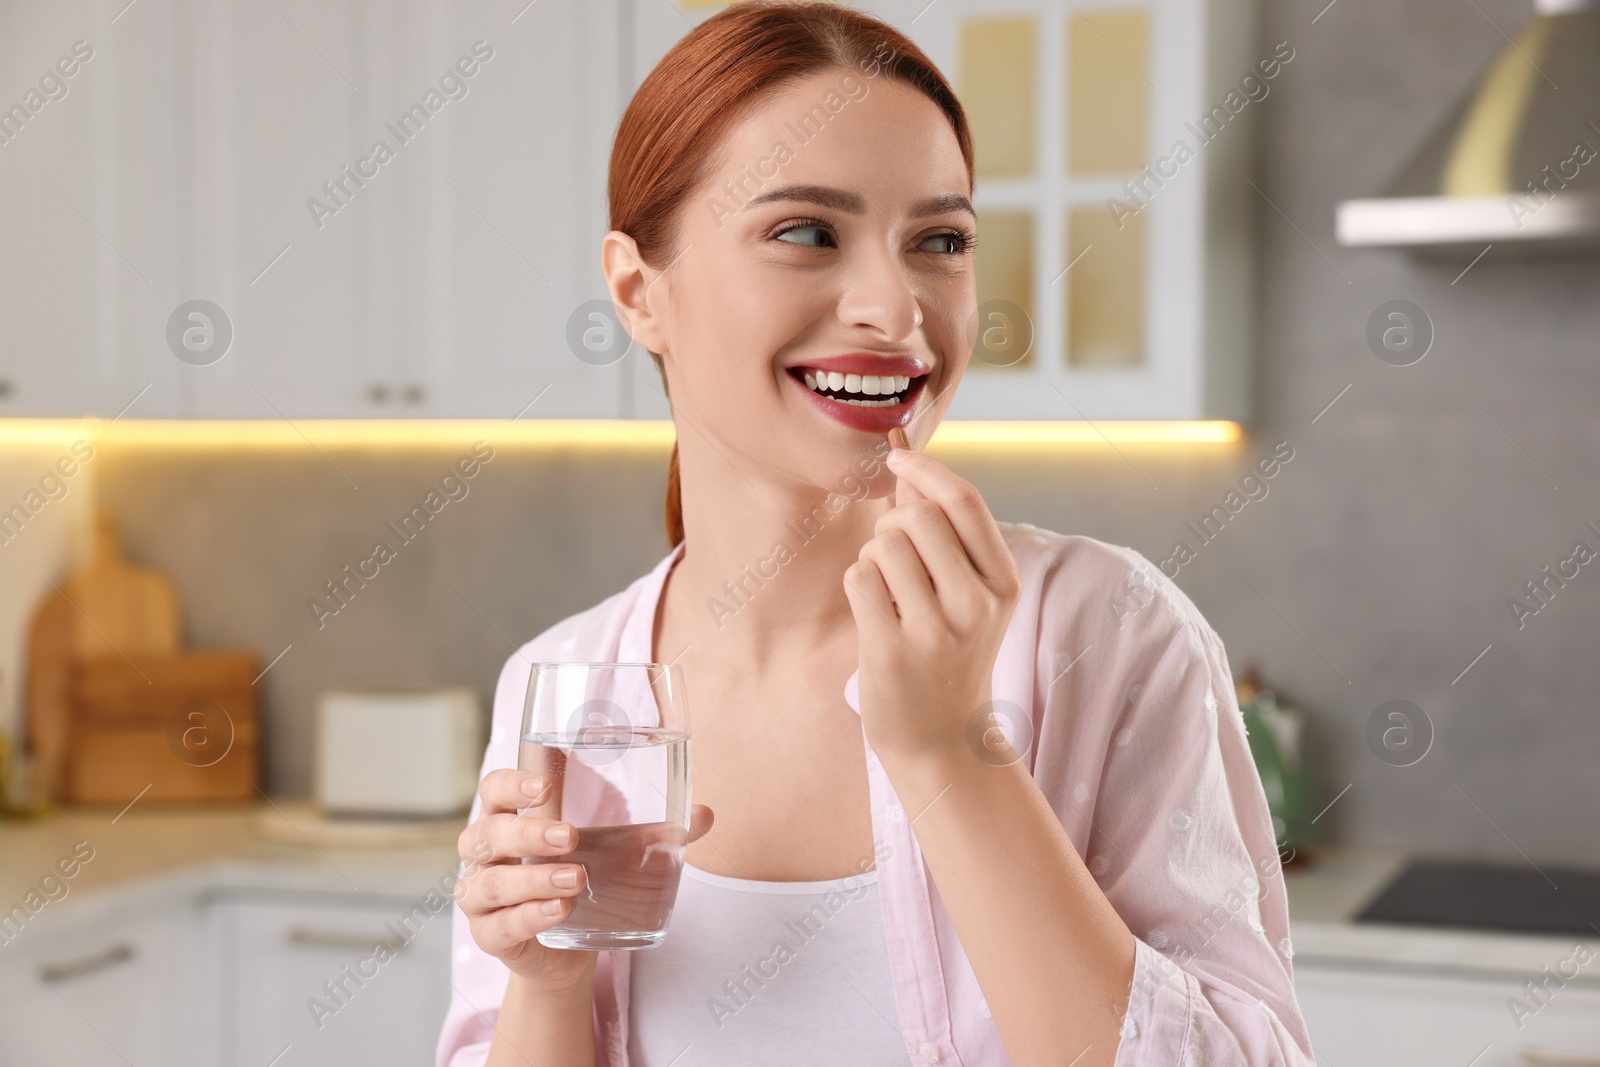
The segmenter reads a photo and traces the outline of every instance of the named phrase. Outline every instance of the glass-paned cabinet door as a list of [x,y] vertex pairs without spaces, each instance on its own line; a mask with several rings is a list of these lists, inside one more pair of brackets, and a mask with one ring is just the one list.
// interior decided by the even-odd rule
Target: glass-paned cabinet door
[[974,139],[979,309],[977,343],[950,415],[959,418],[1071,419],[1082,418],[1173,419],[1242,417],[1246,327],[1217,329],[1218,318],[1245,323],[1247,283],[1235,277],[1220,284],[1211,275],[1223,259],[1215,247],[1248,248],[1248,239],[1207,229],[1215,217],[1246,218],[1249,210],[1217,213],[1218,194],[1240,201],[1239,190],[1219,190],[1214,176],[1226,166],[1240,191],[1251,194],[1233,164],[1249,147],[1243,130],[1226,146],[1197,140],[1190,122],[1207,113],[1206,88],[1235,63],[1248,73],[1248,60],[1219,54],[1254,39],[1247,5],[1228,0],[1110,0],[1064,4],[1043,0],[994,3],[981,0],[882,0],[861,5],[910,36],[952,81],[966,111]]

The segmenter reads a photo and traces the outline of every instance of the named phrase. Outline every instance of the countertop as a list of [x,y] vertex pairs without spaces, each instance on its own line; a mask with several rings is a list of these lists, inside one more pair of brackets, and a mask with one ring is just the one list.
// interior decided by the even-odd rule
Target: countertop
[[[174,893],[256,889],[372,897],[416,897],[458,870],[457,838],[466,816],[406,830],[416,842],[384,847],[350,847],[319,831],[308,808],[285,801],[206,808],[65,809],[42,820],[0,822],[0,915],[22,902],[82,841],[94,849],[93,858],[66,881],[67,895],[47,905],[36,918],[52,925],[67,917]],[[1316,849],[1311,864],[1284,872],[1291,913],[1291,941],[1297,966],[1358,966],[1429,972],[1475,971],[1533,973],[1569,950],[1581,938],[1353,922],[1354,917],[1408,861],[1405,854],[1324,846]]]
[[[22,936],[31,939],[34,929],[88,919],[148,900],[226,890],[261,890],[384,898],[417,898],[458,870],[457,837],[467,818],[407,829],[396,823],[393,831],[408,834],[416,843],[368,848],[311,841],[326,839],[303,808],[287,803],[212,805],[205,809],[136,806],[119,814],[113,809],[67,808],[38,820],[0,822],[0,919],[33,892],[50,901],[28,923]],[[73,859],[75,847],[80,856],[94,851],[69,879],[60,877],[59,862]]]
[[1357,967],[1442,975],[1475,972],[1497,975],[1534,975],[1553,961],[1567,955],[1578,943],[1600,944],[1600,938],[1359,922],[1353,919],[1412,858],[1402,853],[1322,846],[1315,848],[1311,866],[1284,871],[1291,916],[1291,941],[1295,966]]

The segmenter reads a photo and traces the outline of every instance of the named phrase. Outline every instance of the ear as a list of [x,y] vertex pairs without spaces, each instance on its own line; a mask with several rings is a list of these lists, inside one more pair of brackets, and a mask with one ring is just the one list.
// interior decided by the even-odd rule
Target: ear
[[624,327],[634,342],[648,351],[666,354],[666,340],[660,317],[651,304],[666,300],[665,287],[654,287],[653,282],[661,275],[644,264],[632,236],[613,229],[604,236],[602,247],[602,265],[611,298]]

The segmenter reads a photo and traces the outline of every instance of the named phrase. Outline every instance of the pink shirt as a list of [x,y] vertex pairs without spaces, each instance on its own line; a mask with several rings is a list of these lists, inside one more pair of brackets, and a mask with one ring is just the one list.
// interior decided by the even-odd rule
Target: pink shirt
[[[1187,596],[1140,552],[1022,524],[999,524],[1022,575],[1022,593],[994,667],[992,695],[1022,711],[998,719],[1101,888],[1137,938],[1134,978],[1116,1063],[1119,1067],[1185,1065],[1315,1065],[1293,988],[1286,898],[1265,796],[1252,762],[1223,644]],[[865,747],[881,904],[900,1025],[911,1067],[1008,1067],[1002,1040],[888,777],[869,745]],[[499,678],[483,772],[515,766],[525,688],[533,661],[650,661],[656,607],[668,570],[682,555],[681,544],[627,589],[545,631],[508,660]],[[438,1067],[483,1064],[509,976],[505,966],[476,947],[460,909],[453,909],[453,996],[437,1047]],[[604,951],[597,962],[594,1020],[597,1066],[627,1067],[630,951]],[[593,800],[574,779],[568,781],[565,816],[582,822]],[[851,676],[843,697],[858,712],[855,674]]]

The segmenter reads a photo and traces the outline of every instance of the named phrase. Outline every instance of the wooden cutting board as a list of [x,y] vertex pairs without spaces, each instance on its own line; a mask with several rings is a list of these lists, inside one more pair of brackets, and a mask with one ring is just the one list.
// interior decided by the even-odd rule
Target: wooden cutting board
[[34,762],[35,783],[42,797],[60,797],[64,788],[72,712],[71,681],[75,661],[116,658],[147,653],[173,653],[181,644],[181,619],[177,592],[171,582],[157,571],[133,565],[122,555],[116,521],[107,511],[96,516],[95,542],[92,562],[53,586],[35,609],[29,632],[27,748]]
[[73,609],[73,653],[79,659],[131,656],[140,653],[171,653],[181,645],[181,622],[178,593],[170,580],[156,570],[131,564],[122,554],[117,523],[108,511],[96,516],[95,544],[91,563],[70,576],[62,588]]

